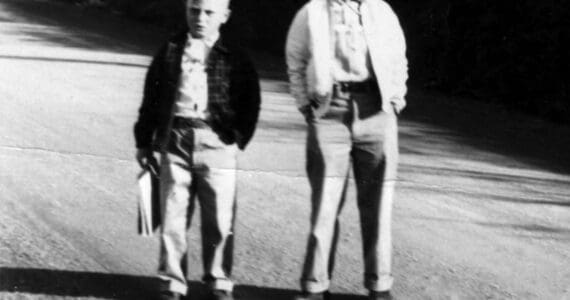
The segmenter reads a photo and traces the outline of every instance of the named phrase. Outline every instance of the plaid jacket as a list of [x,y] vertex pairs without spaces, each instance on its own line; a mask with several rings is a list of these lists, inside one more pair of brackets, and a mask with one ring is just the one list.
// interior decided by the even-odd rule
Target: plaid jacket
[[[206,70],[208,85],[208,110],[210,114],[209,123],[214,131],[218,133],[222,139],[228,143],[235,143],[243,150],[253,135],[259,114],[260,102],[260,92],[258,76],[249,58],[242,50],[228,46],[220,38],[214,45],[208,58]],[[167,139],[173,116],[173,109],[179,78],[181,74],[181,60],[188,35],[187,31],[176,35],[163,46],[153,60],[148,70],[146,77],[142,104],[139,110],[139,116],[134,128],[135,139],[137,148],[147,148],[151,147],[157,150],[162,149]]]

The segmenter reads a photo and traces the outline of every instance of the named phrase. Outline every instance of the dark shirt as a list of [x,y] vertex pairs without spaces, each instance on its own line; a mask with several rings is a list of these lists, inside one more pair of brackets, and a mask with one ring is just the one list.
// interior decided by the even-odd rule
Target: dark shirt
[[[243,50],[224,44],[221,37],[214,45],[207,60],[206,67],[208,86],[208,108],[209,114],[208,123],[224,142],[230,144],[235,142],[242,151],[253,136],[259,113],[260,105],[260,92],[258,76],[249,58]],[[175,36],[164,45],[153,59],[146,76],[143,99],[139,112],[139,117],[134,127],[135,139],[137,148],[148,148],[161,149],[166,139],[173,115],[173,110],[179,78],[181,74],[181,60],[188,33],[183,32]]]

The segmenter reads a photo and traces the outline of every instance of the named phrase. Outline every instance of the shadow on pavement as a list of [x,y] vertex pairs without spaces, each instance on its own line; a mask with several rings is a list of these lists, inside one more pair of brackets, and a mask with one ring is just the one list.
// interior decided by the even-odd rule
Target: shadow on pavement
[[[99,273],[92,272],[57,270],[16,268],[0,267],[0,292],[36,294],[66,297],[90,297],[126,300],[135,299],[143,300],[156,298],[156,292],[159,286],[159,282],[157,278],[145,276]],[[291,300],[298,291],[285,289],[261,287],[246,285],[238,285],[235,289],[235,299],[252,300]],[[206,300],[207,291],[201,283],[194,281],[188,285],[193,300]],[[366,297],[346,294],[335,294],[333,299],[342,300],[362,300]]]
[[1,10],[0,20],[8,24],[12,23],[18,25],[19,31],[14,34],[25,34],[27,37],[25,41],[35,43],[39,45],[54,44],[68,48],[76,48],[105,51],[126,54],[152,55],[169,34],[156,27],[131,20],[123,16],[114,15],[106,11],[85,7],[80,7],[55,1],[39,1],[27,0],[23,1],[5,0],[0,3]]
[[[463,98],[453,97],[417,90],[412,90],[408,98],[409,106],[402,116],[403,124],[413,125],[415,130],[402,131],[402,146],[411,149],[413,153],[428,155],[440,155],[440,149],[447,148],[448,153],[455,153],[476,161],[479,154],[470,153],[470,148],[504,156],[496,159],[488,157],[483,158],[496,166],[512,167],[515,162],[560,174],[570,175],[570,126],[552,123],[516,111],[510,110],[498,104],[482,102]],[[433,127],[423,128],[427,124],[436,126],[442,130],[432,131]],[[449,144],[458,144],[454,149],[448,148]],[[409,152],[404,148],[403,153]]]
[[57,296],[80,297],[92,297],[118,299],[151,299],[153,293],[158,286],[156,280],[151,277],[85,272],[57,270],[14,268],[0,268],[0,292],[39,294]]

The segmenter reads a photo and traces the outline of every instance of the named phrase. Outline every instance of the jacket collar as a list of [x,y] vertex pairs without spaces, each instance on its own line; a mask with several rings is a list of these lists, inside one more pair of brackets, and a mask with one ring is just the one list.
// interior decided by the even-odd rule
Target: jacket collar
[[[176,34],[171,40],[172,43],[176,45],[176,47],[180,49],[180,50],[184,48],[188,40],[189,34],[188,30],[184,30]],[[225,42],[221,35],[217,40],[212,47],[212,50],[214,50],[217,52],[226,53],[226,54],[230,52],[228,45]]]
[[229,48],[228,47],[222,38],[220,37],[215,43],[212,48],[212,49],[216,49],[215,50],[226,54],[230,52]]

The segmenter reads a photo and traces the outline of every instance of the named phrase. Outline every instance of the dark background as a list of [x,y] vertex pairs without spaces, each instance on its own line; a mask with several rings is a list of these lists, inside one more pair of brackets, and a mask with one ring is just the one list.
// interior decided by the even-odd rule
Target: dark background
[[[570,25],[570,2],[565,0],[426,0],[422,1],[402,0],[391,0],[390,3],[398,15],[407,37],[410,66],[410,83],[417,88],[423,88],[487,102],[499,103],[507,108],[525,112],[558,123],[570,124],[570,109],[568,65],[568,48]],[[285,38],[288,27],[296,11],[307,1],[303,0],[232,0],[233,16],[225,31],[232,40],[254,49],[282,58]],[[183,0],[66,0],[102,7],[173,31],[183,26]]]

